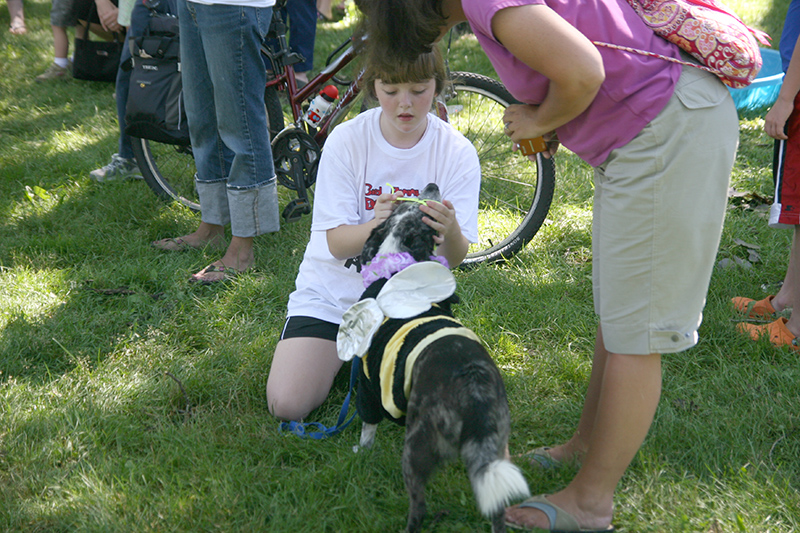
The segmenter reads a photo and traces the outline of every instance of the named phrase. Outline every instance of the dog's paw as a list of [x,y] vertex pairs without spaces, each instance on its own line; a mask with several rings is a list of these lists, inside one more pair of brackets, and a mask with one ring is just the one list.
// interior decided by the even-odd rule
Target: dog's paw
[[374,443],[377,429],[377,424],[370,424],[364,423],[362,426],[362,430],[359,444],[360,448],[367,449],[371,448]]

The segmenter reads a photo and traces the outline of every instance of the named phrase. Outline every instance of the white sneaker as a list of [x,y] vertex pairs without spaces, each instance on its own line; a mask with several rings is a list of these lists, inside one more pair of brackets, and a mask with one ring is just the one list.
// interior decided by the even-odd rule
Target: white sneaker
[[61,67],[53,63],[41,74],[34,79],[38,82],[45,82],[55,80],[68,80],[72,78],[71,71],[71,63],[68,63],[68,67]]
[[99,169],[90,172],[90,176],[95,180],[99,182],[103,182],[128,179],[142,179],[141,173],[135,160],[122,158],[116,153],[112,155],[111,163]]

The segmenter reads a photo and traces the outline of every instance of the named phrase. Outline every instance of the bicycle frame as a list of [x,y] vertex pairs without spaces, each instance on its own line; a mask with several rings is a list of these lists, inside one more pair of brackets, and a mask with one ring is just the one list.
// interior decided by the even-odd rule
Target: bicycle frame
[[[351,37],[349,46],[303,87],[298,89],[292,58],[288,58],[292,63],[282,65],[283,73],[268,81],[266,87],[273,87],[286,93],[293,119],[293,126],[302,128],[303,109],[302,105],[316,95],[326,83],[334,79],[335,75],[353,60],[358,55]],[[321,148],[330,130],[331,119],[342,109],[350,105],[359,94],[361,82],[364,74],[363,69],[350,84],[325,117],[313,137]],[[287,63],[280,57],[276,57],[271,51],[265,50],[264,52],[274,64]],[[277,40],[281,40],[280,34]]]

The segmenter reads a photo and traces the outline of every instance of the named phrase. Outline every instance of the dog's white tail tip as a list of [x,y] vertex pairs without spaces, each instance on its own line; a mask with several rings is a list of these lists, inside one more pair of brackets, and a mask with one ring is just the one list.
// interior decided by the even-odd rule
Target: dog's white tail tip
[[485,516],[492,516],[514,500],[520,498],[526,498],[530,496],[530,490],[520,469],[508,460],[495,460],[485,467],[473,482],[473,487],[480,512]]

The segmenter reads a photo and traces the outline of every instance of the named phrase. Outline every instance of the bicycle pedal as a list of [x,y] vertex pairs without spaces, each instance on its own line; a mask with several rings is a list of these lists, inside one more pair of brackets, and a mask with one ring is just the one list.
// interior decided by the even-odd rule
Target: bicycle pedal
[[306,199],[297,198],[289,202],[284,209],[282,215],[284,219],[287,223],[296,222],[300,220],[304,214],[309,214],[311,211],[310,202]]

